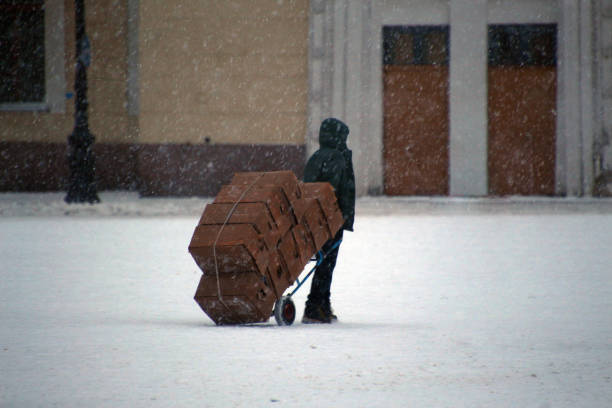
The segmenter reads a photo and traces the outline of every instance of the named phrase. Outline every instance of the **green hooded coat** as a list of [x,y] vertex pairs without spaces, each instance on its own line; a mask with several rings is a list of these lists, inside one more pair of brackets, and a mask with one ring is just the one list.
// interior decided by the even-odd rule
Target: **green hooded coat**
[[355,207],[355,180],[352,161],[352,152],[348,149],[346,142],[349,132],[348,126],[336,118],[328,118],[323,121],[320,128],[319,137],[320,148],[309,158],[304,171],[304,182],[329,182],[333,187],[345,221],[343,229],[353,231]]

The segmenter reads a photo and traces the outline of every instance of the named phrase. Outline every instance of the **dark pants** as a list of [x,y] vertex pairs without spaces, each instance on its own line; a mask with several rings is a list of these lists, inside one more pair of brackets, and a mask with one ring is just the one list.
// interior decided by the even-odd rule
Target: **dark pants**
[[[327,241],[323,246],[321,250],[317,255],[317,260],[318,264],[315,269],[310,292],[308,298],[308,302],[312,307],[323,306],[325,302],[329,302],[332,278],[339,250],[339,245],[342,240],[343,234],[343,229],[340,229],[334,238]],[[321,252],[327,255],[321,259]]]

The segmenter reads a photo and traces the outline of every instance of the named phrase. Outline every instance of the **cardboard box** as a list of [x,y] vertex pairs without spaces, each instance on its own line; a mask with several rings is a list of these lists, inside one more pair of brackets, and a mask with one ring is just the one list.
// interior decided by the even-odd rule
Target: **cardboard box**
[[302,183],[301,188],[304,198],[316,198],[319,202],[327,220],[332,236],[334,236],[344,224],[344,220],[340,209],[332,186],[328,183],[315,182],[313,183]]
[[292,171],[275,171],[271,172],[248,172],[236,173],[231,181],[231,184],[236,185],[276,186],[281,187],[287,198],[291,202],[296,199],[300,199],[302,195],[300,187],[301,184]]
[[292,231],[290,229],[281,239],[277,247],[277,252],[281,261],[284,265],[290,276],[289,280],[294,281],[303,270],[305,264],[302,263],[301,255],[299,251]]
[[316,248],[321,248],[327,241],[333,237],[325,215],[318,200],[314,198],[305,198],[294,203],[294,211],[299,225],[303,226],[313,242],[313,246]]
[[291,231],[296,242],[297,247],[302,268],[309,262],[312,257],[318,250],[315,246],[312,236],[309,232],[304,225],[295,225]]
[[268,248],[274,248],[280,239],[281,233],[273,219],[265,203],[259,202],[254,203],[213,203],[206,206],[198,225],[223,225],[248,224],[253,226],[256,230],[258,234],[262,235],[265,242]]
[[[265,282],[261,275],[253,272],[249,273],[219,275],[218,281],[216,275],[202,275],[197,289],[194,298],[203,311],[218,325],[231,324],[240,324],[264,322],[269,319],[276,298],[272,290]],[[218,288],[220,288],[221,296],[219,296]]]
[[200,225],[196,227],[189,247],[189,251],[200,268],[205,273],[216,273],[217,269],[221,273],[230,273],[254,271],[262,273],[268,265],[269,260],[268,249],[263,239],[251,224],[239,224],[235,225]]
[[296,223],[295,217],[290,203],[285,196],[280,187],[268,186],[227,185],[224,185],[221,189],[213,202],[214,204],[224,203],[233,204],[237,202],[244,203],[262,203],[266,205],[281,236]]

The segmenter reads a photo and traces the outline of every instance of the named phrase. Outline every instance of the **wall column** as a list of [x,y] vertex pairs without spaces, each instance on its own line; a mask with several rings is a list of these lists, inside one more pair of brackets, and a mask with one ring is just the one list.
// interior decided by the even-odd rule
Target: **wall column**
[[558,100],[557,104],[559,112],[557,123],[557,150],[556,171],[557,195],[578,195],[580,177],[573,176],[579,174],[579,162],[581,157],[579,153],[580,140],[579,135],[580,111],[578,103],[580,99],[579,94],[579,67],[580,61],[578,57],[579,36],[578,23],[578,14],[579,6],[573,0],[559,0],[560,16],[558,34]]
[[376,73],[380,71],[380,62],[372,63],[373,59],[381,60],[380,49],[380,33],[372,23],[375,10],[371,1],[358,2],[346,0],[339,0],[332,2],[314,0],[310,2],[309,65],[309,107],[308,130],[306,141],[307,155],[312,154],[318,147],[318,132],[321,121],[327,117],[333,116],[347,123],[350,129],[348,144],[353,153],[353,158],[357,191],[357,195],[378,194],[382,191],[382,132],[380,108],[372,108],[373,101],[380,101],[380,78]]
[[450,7],[450,131],[450,196],[486,196],[488,192],[487,167],[487,25],[487,0],[450,0]]

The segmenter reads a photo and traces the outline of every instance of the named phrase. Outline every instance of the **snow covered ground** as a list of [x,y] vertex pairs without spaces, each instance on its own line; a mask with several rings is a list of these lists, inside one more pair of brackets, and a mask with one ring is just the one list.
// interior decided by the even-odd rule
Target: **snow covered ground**
[[[65,205],[59,193],[43,194],[0,194],[0,407],[196,407],[611,407],[612,395],[612,200],[522,199],[411,199],[365,198],[358,201],[356,231],[345,235],[333,284],[332,302],[341,322],[335,325],[278,327],[274,323],[237,327],[216,327],[192,300],[200,273],[186,249],[206,199],[138,199],[134,194],[102,193],[102,205]],[[307,287],[295,295],[300,319]]]

